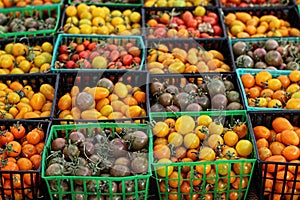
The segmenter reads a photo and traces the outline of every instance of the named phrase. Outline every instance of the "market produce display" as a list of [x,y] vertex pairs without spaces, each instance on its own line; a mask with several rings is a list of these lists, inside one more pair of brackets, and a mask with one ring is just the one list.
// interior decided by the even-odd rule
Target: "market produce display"
[[148,27],[146,30],[146,34],[148,38],[209,38],[216,37],[214,38],[224,37],[224,29],[222,29],[220,21],[220,15],[217,9],[207,10],[201,6],[197,6],[194,10],[180,9],[178,10],[174,9],[166,11],[158,11],[146,10],[145,16],[147,20],[146,21]]
[[1,134],[0,139],[1,149],[0,153],[1,161],[1,174],[2,182],[1,193],[4,193],[9,198],[21,199],[26,196],[26,197],[31,199],[39,193],[40,193],[39,184],[41,184],[41,177],[39,173],[42,158],[41,154],[44,148],[46,135],[49,127],[49,122],[41,121],[22,121],[15,124],[12,122],[1,123]]
[[60,7],[55,4],[51,4],[46,7],[44,6],[39,7],[29,6],[21,7],[16,10],[13,6],[12,8],[1,9],[0,14],[1,18],[0,23],[0,28],[1,34],[0,38],[5,38],[9,37],[13,38],[19,36],[34,36],[38,34],[42,35],[49,34],[49,35],[54,33],[58,27],[59,22],[60,18]]
[[206,113],[202,115],[197,113],[186,115],[185,114],[179,115],[175,114],[165,115],[164,119],[158,120],[165,114],[156,115],[152,114],[152,119],[155,120],[152,130],[154,138],[153,147],[154,164],[156,177],[160,180],[158,182],[159,193],[164,197],[171,199],[176,199],[180,197],[184,199],[210,198],[211,199],[217,198],[232,199],[243,196],[249,185],[254,166],[253,151],[252,139],[248,131],[247,123],[243,117],[245,113],[241,112],[236,112],[236,114],[230,113],[231,119],[224,115],[219,116],[211,113]]
[[[227,72],[232,71],[233,62],[231,58],[231,53],[228,47],[228,41],[221,39],[214,41],[202,41],[199,43],[193,40],[183,40],[181,44],[175,44],[169,43],[173,40],[162,41],[156,40],[148,42],[148,46],[147,63],[146,68],[150,74],[185,73],[215,72]],[[225,54],[229,55],[228,57],[224,56]],[[212,42],[214,45],[210,46]]]
[[32,5],[33,6],[44,5],[55,4],[59,4],[63,1],[59,0],[41,0],[27,1],[15,1],[5,0],[1,0],[0,3],[0,8],[4,8],[17,7],[24,7]]
[[134,38],[130,39],[123,37],[117,37],[113,38],[105,37],[101,38],[89,37],[90,36],[84,37],[75,37],[67,35],[61,35],[59,39],[61,44],[57,44],[55,48],[55,53],[53,61],[54,69],[124,69],[138,70],[142,67],[144,60],[144,44],[142,40],[138,40],[141,38]]
[[[36,79],[41,81],[39,86],[35,84],[37,83],[32,84],[32,81],[37,81],[35,80],[31,80],[30,79],[28,83],[28,78],[33,78],[25,74],[25,76],[19,76],[21,77],[12,76],[5,79],[6,83],[0,83],[0,96],[1,94],[0,103],[0,119],[17,119],[40,118],[49,118],[52,116],[54,107],[54,99],[56,92],[53,86],[57,80],[57,76],[53,75],[45,76],[35,76]],[[43,79],[46,81],[42,81]]]
[[199,5],[203,6],[207,6],[216,5],[216,3],[215,1],[205,0],[198,0],[194,1],[186,0],[161,0],[157,1],[151,0],[145,0],[144,2],[144,6],[148,8],[155,7],[186,7],[199,6]]
[[54,37],[39,37],[34,40],[35,41],[26,39],[17,41],[9,40],[2,45],[1,44],[1,49],[2,53],[0,57],[0,60],[2,60],[0,67],[0,74],[18,74],[31,73],[46,72],[50,70],[51,63],[53,51],[53,43]]
[[[118,73],[110,72],[104,75],[101,72],[102,78],[96,80],[94,86],[91,79],[93,72],[87,73],[87,77],[90,78],[90,82],[86,84],[80,80],[69,85],[63,93],[61,90],[57,103],[57,114],[56,118],[65,119],[103,120],[130,119],[130,118],[137,119],[148,116],[146,93],[147,89],[145,84],[148,79],[146,73]],[[85,78],[84,74],[77,75],[77,73],[73,73],[72,76],[78,79]],[[99,77],[99,73],[93,77],[98,78]],[[66,75],[66,80],[71,76]],[[113,78],[110,76],[112,75],[116,76]]]
[[292,40],[277,40],[273,39],[261,40],[260,41],[255,39],[250,41],[238,41],[232,46],[237,68],[256,68],[263,69],[268,68],[266,69],[295,70],[300,70],[300,67],[298,61],[300,56],[299,51],[298,42]]
[[171,200],[222,199],[234,200],[261,199],[283,200],[300,199],[299,181],[300,73],[299,60],[300,6],[296,0],[218,0],[214,1],[206,0],[64,0],[0,0],[0,200],[58,199],[79,200],[146,200],[150,199]]
[[239,110],[243,109],[243,105],[238,89],[237,84],[232,83],[235,78],[236,77],[228,75],[221,76],[216,75],[212,77],[206,74],[202,76],[182,77],[180,76],[170,79],[166,76],[162,77],[153,77],[153,78],[149,87],[151,105],[150,110],[152,112],[178,112],[180,111],[195,112],[211,110]]
[[293,2],[288,0],[287,1],[269,0],[253,0],[249,1],[241,0],[221,0],[220,3],[222,7],[253,7],[258,6],[256,7],[263,6],[284,6],[293,4]]
[[242,84],[244,88],[242,91],[244,96],[246,105],[250,109],[256,110],[256,107],[261,108],[267,108],[288,109],[299,110],[300,106],[299,91],[300,87],[298,82],[300,81],[300,71],[297,70],[293,71],[271,71],[265,70],[261,71],[257,70],[253,71],[250,73],[246,71],[241,70],[241,74],[238,69],[239,76],[238,77]]
[[[43,155],[43,162],[46,166],[43,166],[42,175],[47,181],[47,185],[51,193],[51,198],[68,198],[83,199],[88,197],[90,199],[109,199],[112,197],[120,199],[146,199],[149,178],[151,174],[149,170],[149,145],[153,143],[149,136],[149,130],[146,125],[127,124],[119,125],[107,123],[108,124],[72,125],[68,125],[63,127],[57,126],[53,126]],[[118,176],[118,179],[113,178]]]
[[266,11],[262,9],[250,10],[247,12],[244,11],[232,12],[228,10],[224,17],[224,21],[226,25],[227,29],[228,35],[233,38],[239,38],[262,37],[285,37],[292,36],[296,37],[300,36],[299,28],[296,24],[294,20],[299,20],[298,18],[294,19],[291,17],[293,13],[298,16],[298,14],[294,7],[290,7],[285,12],[277,8],[274,12],[270,10]]
[[74,34],[96,34],[109,35],[113,34],[122,35],[141,35],[141,22],[141,17],[140,8],[137,7],[132,9],[122,8],[111,9],[107,7],[95,6],[89,6],[83,3],[76,6],[72,5],[68,6],[65,10],[65,17],[66,21],[64,21],[63,29],[65,33]]
[[266,114],[258,113],[249,114],[253,121],[253,129],[256,140],[256,144],[258,152],[258,160],[259,168],[257,175],[262,179],[258,182],[262,186],[259,192],[268,197],[273,199],[280,198],[291,199],[291,195],[294,194],[293,198],[299,198],[298,194],[296,191],[299,187],[299,170],[298,166],[299,160],[299,151],[298,147],[299,137],[299,120],[297,120],[297,114],[284,112],[283,115],[276,113],[271,116],[267,117]]

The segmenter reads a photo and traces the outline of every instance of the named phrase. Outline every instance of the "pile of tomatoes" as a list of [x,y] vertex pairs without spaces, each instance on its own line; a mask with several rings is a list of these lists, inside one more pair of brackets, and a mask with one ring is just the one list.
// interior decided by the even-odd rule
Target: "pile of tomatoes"
[[116,39],[116,43],[113,39],[102,40],[96,41],[92,41],[92,39],[85,39],[81,42],[70,41],[67,36],[61,40],[67,40],[60,45],[56,56],[57,60],[55,64],[55,68],[59,68],[74,69],[78,68],[83,69],[88,69],[92,68],[97,69],[126,69],[139,70],[143,56],[143,50],[138,40],[120,39]]
[[[248,128],[245,122],[237,120],[233,123],[225,125],[221,123],[222,117],[213,118],[205,114],[194,116],[184,115],[177,117],[167,117],[163,120],[155,120],[152,130],[154,137],[154,144],[153,151],[155,168],[159,182],[159,192],[164,195],[167,192],[168,199],[175,199],[179,198],[188,199],[198,199],[204,194],[202,197],[213,199],[214,191],[215,195],[235,199],[243,194],[238,194],[238,189],[243,193],[249,184],[254,161],[248,160],[252,156],[253,146],[248,132]],[[239,160],[241,162],[231,162]]]
[[93,5],[89,6],[85,3],[81,3],[76,6],[72,5],[68,6],[65,10],[66,18],[63,28],[65,33],[74,34],[87,34],[118,35],[141,35],[141,15],[139,10],[124,9],[122,10],[116,9],[112,10],[106,6],[102,7]]
[[254,75],[250,73],[245,73],[240,76],[240,79],[244,88],[243,92],[247,95],[246,103],[251,107],[270,108],[283,108],[287,109],[300,110],[300,88],[299,84],[300,78],[300,71],[296,70],[291,72],[287,75],[283,74],[281,75],[273,76],[270,71],[264,70],[260,71],[254,71]]
[[61,0],[38,0],[28,1],[24,0],[20,1],[2,0],[0,2],[0,8],[4,8],[17,7],[23,7],[31,5],[35,6],[42,5],[57,4],[61,3]]
[[[50,195],[55,199],[76,199],[80,200],[87,199],[92,200],[101,199],[137,199],[135,195],[139,195],[140,199],[145,199],[146,189],[150,175],[148,162],[149,156],[149,143],[151,139],[149,138],[147,125],[117,125],[109,123],[101,124],[88,124],[76,126],[62,127],[56,127],[49,135],[49,139],[46,145],[46,149],[43,155],[43,163],[45,167],[42,172],[42,177],[45,178],[49,186]],[[58,194],[57,187],[62,187]],[[61,137],[61,135],[66,135],[66,137]]]
[[[31,129],[26,128],[21,124],[17,123],[10,126],[1,126],[0,145],[0,171],[2,179],[1,182],[4,194],[8,198],[13,198],[17,200],[25,199],[25,194],[27,198],[32,199],[36,196],[39,187],[40,181],[37,173],[34,173],[39,169],[42,159],[41,154],[43,150],[45,143],[45,127],[36,126]],[[25,171],[29,171],[33,170],[32,172],[24,173],[19,172]]]
[[[249,12],[228,12],[224,19],[225,24],[227,28],[228,35],[233,38],[238,38],[261,37],[277,37],[300,36],[300,29],[291,26],[290,22],[286,21],[280,13],[278,18],[275,13],[265,14],[261,16],[258,16],[253,13]],[[292,10],[289,11],[292,12]]]
[[209,50],[209,49],[200,48],[200,50],[196,49],[200,44],[196,43],[196,47],[185,48],[175,47],[171,44],[158,44],[153,47],[148,51],[147,62],[147,68],[150,74],[175,73],[188,73],[211,72],[227,72],[231,71],[231,68],[226,61],[223,54],[219,51],[214,49]]
[[221,0],[220,2],[222,6],[227,7],[242,7],[259,6],[282,6],[290,3],[289,2],[289,1],[270,0],[266,1],[267,0],[252,0],[248,1],[244,0]]
[[143,117],[147,116],[147,111],[145,110],[146,98],[146,92],[139,87],[134,87],[129,83],[125,83],[120,79],[114,83],[110,79],[106,78],[101,78],[97,83],[97,85],[92,87],[86,87],[81,90],[79,86],[75,85],[71,88],[70,92],[66,93],[59,98],[57,106],[59,110],[58,118],[63,119],[72,119],[79,120],[77,119],[92,120],[110,120],[126,118],[134,118]]
[[146,31],[147,38],[218,38],[224,35],[224,33],[220,25],[220,20],[218,12],[214,11],[206,10],[206,8],[202,6],[197,6],[193,11],[187,10],[177,13],[177,11],[158,11],[156,12],[150,11],[145,15],[149,15],[148,19],[146,22],[148,27]]
[[[298,126],[294,126],[287,118],[281,117],[275,117],[272,121],[270,126],[264,125],[256,125],[253,129],[256,140],[256,144],[259,154],[259,158],[262,162],[263,172],[262,176],[263,178],[264,186],[263,190],[265,195],[273,194],[273,199],[281,199],[283,196],[287,199],[291,199],[291,196],[292,193],[295,194],[292,199],[296,199],[299,198],[299,182],[300,174],[299,165],[300,161],[299,158],[300,154],[299,145],[300,128]],[[282,165],[279,163],[289,163],[289,165]],[[276,164],[271,164],[267,162],[276,162]]]
[[52,106],[53,101],[55,92],[55,90],[53,86],[47,83],[41,84],[41,85],[36,92],[31,85],[27,84],[20,83],[19,81],[14,81],[10,82],[6,83],[0,83],[0,119],[17,119],[40,118],[46,118],[51,116]]
[[49,71],[52,58],[53,48],[53,44],[48,41],[37,43],[36,42],[34,46],[30,45],[26,45],[27,41],[25,42],[11,42],[5,45],[4,48],[1,48],[0,63],[0,74],[17,74],[32,73],[45,72]]

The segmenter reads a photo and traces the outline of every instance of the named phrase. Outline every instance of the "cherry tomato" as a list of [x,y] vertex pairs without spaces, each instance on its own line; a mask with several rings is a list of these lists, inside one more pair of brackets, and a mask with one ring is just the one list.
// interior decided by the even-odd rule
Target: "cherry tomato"
[[124,56],[122,60],[123,64],[126,65],[131,65],[133,61],[133,56],[129,54],[128,54]]
[[216,35],[221,36],[222,32],[222,30],[220,26],[219,25],[215,25],[212,27],[214,31],[214,35]]
[[212,25],[217,25],[217,20],[215,18],[206,16],[203,16],[202,20],[204,21],[202,22],[209,23]]

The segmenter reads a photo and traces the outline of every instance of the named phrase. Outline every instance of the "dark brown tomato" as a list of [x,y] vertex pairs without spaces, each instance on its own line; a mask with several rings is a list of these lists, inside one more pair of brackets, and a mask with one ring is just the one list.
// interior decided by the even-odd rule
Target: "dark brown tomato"
[[134,158],[131,162],[131,168],[134,174],[135,173],[139,173],[137,174],[146,173],[148,170],[148,162],[147,158],[143,157],[138,157]]
[[111,176],[115,177],[119,177],[128,176],[130,175],[130,170],[127,166],[121,165],[114,165],[110,170],[110,172]]
[[110,148],[114,157],[121,157],[126,155],[128,151],[128,146],[124,140],[119,138],[114,138],[114,139],[110,141]]
[[118,191],[123,193],[123,191],[126,193],[134,192],[135,190],[135,185],[133,181],[129,180],[128,181],[124,181],[124,182],[121,181],[118,185]]
[[170,106],[172,103],[173,99],[173,95],[169,93],[165,93],[161,94],[158,98],[158,102],[162,105],[166,107],[166,106]]
[[[75,170],[75,171],[74,175],[77,176],[91,176],[91,171],[88,167],[84,166],[78,166]],[[74,182],[79,185],[83,185],[84,181],[79,179],[75,180]]]
[[70,133],[69,138],[73,144],[79,144],[85,141],[85,137],[83,133],[76,131],[74,131]]
[[56,138],[56,139],[52,141],[52,149],[53,151],[57,151],[61,150],[60,151],[64,149],[64,148],[67,143],[65,139],[63,138]]

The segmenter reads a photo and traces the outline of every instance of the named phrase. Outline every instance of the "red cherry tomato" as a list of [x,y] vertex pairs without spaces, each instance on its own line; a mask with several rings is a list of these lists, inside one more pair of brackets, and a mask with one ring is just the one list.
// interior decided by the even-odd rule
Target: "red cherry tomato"
[[202,20],[204,21],[202,22],[209,23],[212,25],[217,25],[217,20],[215,18],[206,16],[203,16]]
[[90,43],[90,41],[88,40],[84,40],[82,44],[83,44],[86,49],[87,49]]
[[137,64],[140,64],[141,62],[141,58],[136,56],[136,57],[133,58],[133,62]]
[[122,60],[123,64],[126,65],[131,65],[133,61],[133,56],[129,54],[128,54],[124,56]]
[[220,26],[219,25],[215,25],[212,27],[214,31],[214,35],[221,36],[222,32],[222,30]]
[[181,16],[182,20],[186,23],[188,22],[194,18],[192,13],[189,11],[185,11]]
[[218,15],[217,14],[213,12],[210,12],[206,15],[209,17],[211,17],[217,20],[218,22],[219,18],[218,20]]
[[193,19],[187,22],[187,26],[193,28],[197,28],[198,24],[197,20],[195,19]]
[[184,25],[184,21],[182,19],[178,18],[176,18],[176,24],[180,25]]
[[91,51],[93,50],[97,47],[97,43],[96,42],[92,42],[88,45],[88,49]]

